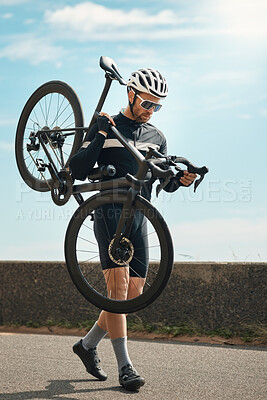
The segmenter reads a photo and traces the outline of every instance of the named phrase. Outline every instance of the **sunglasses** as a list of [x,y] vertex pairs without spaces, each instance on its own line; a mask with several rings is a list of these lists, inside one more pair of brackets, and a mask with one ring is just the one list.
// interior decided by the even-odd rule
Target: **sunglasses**
[[152,109],[153,108],[154,108],[154,112],[156,112],[160,110],[162,106],[163,105],[152,101],[143,99],[142,97],[137,94],[136,95],[141,101],[140,105],[143,109],[147,110],[147,111]]

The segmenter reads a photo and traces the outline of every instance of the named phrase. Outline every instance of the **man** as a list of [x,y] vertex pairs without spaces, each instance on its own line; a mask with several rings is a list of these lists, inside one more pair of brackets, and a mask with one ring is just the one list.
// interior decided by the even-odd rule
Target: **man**
[[[128,173],[134,175],[137,171],[137,164],[133,156],[120,143],[115,137],[110,129],[110,124],[115,125],[124,136],[133,141],[134,145],[145,155],[147,148],[152,147],[167,156],[166,138],[158,129],[148,122],[153,114],[161,108],[160,100],[167,96],[168,90],[166,80],[157,70],[147,68],[133,72],[127,83],[128,99],[128,106],[113,118],[102,112],[89,132],[79,152],[71,158],[70,167],[74,178],[83,180],[91,173],[96,161],[99,166],[111,164],[116,167],[116,177],[123,177]],[[73,346],[73,350],[81,359],[89,373],[101,380],[107,380],[107,376],[101,367],[96,348],[101,339],[108,333],[111,340],[118,363],[119,379],[120,384],[127,390],[137,390],[146,382],[135,369],[128,353],[127,344],[127,326],[125,314],[115,314],[102,311],[97,321],[87,335]],[[125,280],[125,268],[114,264],[110,258],[103,237],[103,232],[107,229],[114,234],[116,230],[116,221],[110,216],[107,227],[101,222],[101,218],[97,217],[94,222],[94,229],[100,251],[100,258],[104,273],[107,269],[116,274],[116,285],[111,273],[107,282],[107,288],[111,298],[116,294],[116,298],[125,299],[134,297],[141,293],[144,285],[148,266],[143,262],[139,265],[130,265],[129,277]],[[197,176],[184,171],[173,177],[164,190],[173,191],[182,186],[189,186]],[[134,230],[140,234],[134,236],[142,243],[144,236],[141,223],[136,215],[134,222]],[[150,200],[150,189],[141,194]],[[135,248],[143,249],[147,246],[135,244]]]

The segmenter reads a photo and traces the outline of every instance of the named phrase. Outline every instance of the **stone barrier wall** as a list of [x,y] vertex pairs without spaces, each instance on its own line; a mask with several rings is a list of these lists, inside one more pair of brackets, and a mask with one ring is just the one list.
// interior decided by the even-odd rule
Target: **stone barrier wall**
[[[204,262],[176,262],[168,286],[157,300],[150,306],[136,313],[137,317],[148,323],[158,323],[175,324],[184,323],[193,324],[206,330],[213,330],[223,328],[235,328],[249,324],[253,325],[266,324],[266,281],[267,263],[244,263],[240,262],[228,263]],[[84,299],[74,286],[69,276],[64,262],[0,261],[0,325],[11,323],[16,323],[24,324],[30,321],[44,323],[48,320],[75,322],[86,320],[93,320],[97,318],[99,310]]]

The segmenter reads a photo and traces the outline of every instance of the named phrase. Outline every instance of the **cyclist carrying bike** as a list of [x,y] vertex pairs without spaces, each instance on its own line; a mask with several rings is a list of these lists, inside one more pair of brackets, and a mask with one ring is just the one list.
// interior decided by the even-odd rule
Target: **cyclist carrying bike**
[[[137,163],[131,154],[120,143],[115,137],[110,128],[110,124],[116,126],[144,155],[150,146],[166,156],[167,152],[166,140],[161,131],[148,122],[153,113],[159,111],[161,107],[160,100],[167,96],[168,90],[165,78],[156,70],[147,68],[132,73],[127,83],[128,101],[127,107],[121,110],[119,114],[112,117],[102,112],[88,134],[80,150],[71,158],[70,166],[74,179],[84,180],[91,173],[96,161],[100,167],[111,164],[116,168],[116,177],[123,177],[128,173],[134,175],[137,171]],[[109,297],[124,300],[133,298],[142,293],[148,266],[148,258],[146,242],[146,226],[143,222],[143,217],[136,213],[134,217],[130,240],[134,243],[134,248],[140,251],[127,266],[120,266],[109,256],[107,236],[112,237],[115,233],[121,209],[113,206],[112,208],[102,206],[94,216],[94,232],[99,245],[101,265],[105,276]],[[114,314],[102,310],[97,321],[87,335],[73,346],[73,350],[81,359],[89,373],[101,380],[107,380],[107,375],[100,366],[100,362],[96,348],[102,338],[108,333],[111,340],[118,363],[119,377],[120,384],[127,390],[138,390],[145,382],[144,378],[140,376],[134,367],[128,353],[127,344],[127,331],[126,314]],[[181,186],[189,186],[195,179],[197,175],[181,170],[163,189],[171,193]],[[142,189],[142,195],[150,200],[151,188]],[[102,179],[110,179],[108,176]]]

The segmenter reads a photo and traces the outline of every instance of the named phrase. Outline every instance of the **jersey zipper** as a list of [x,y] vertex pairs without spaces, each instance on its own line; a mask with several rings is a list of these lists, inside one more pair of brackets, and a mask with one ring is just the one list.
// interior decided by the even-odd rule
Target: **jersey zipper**
[[136,143],[137,133],[136,132],[132,133],[134,134],[134,147],[136,147]]

